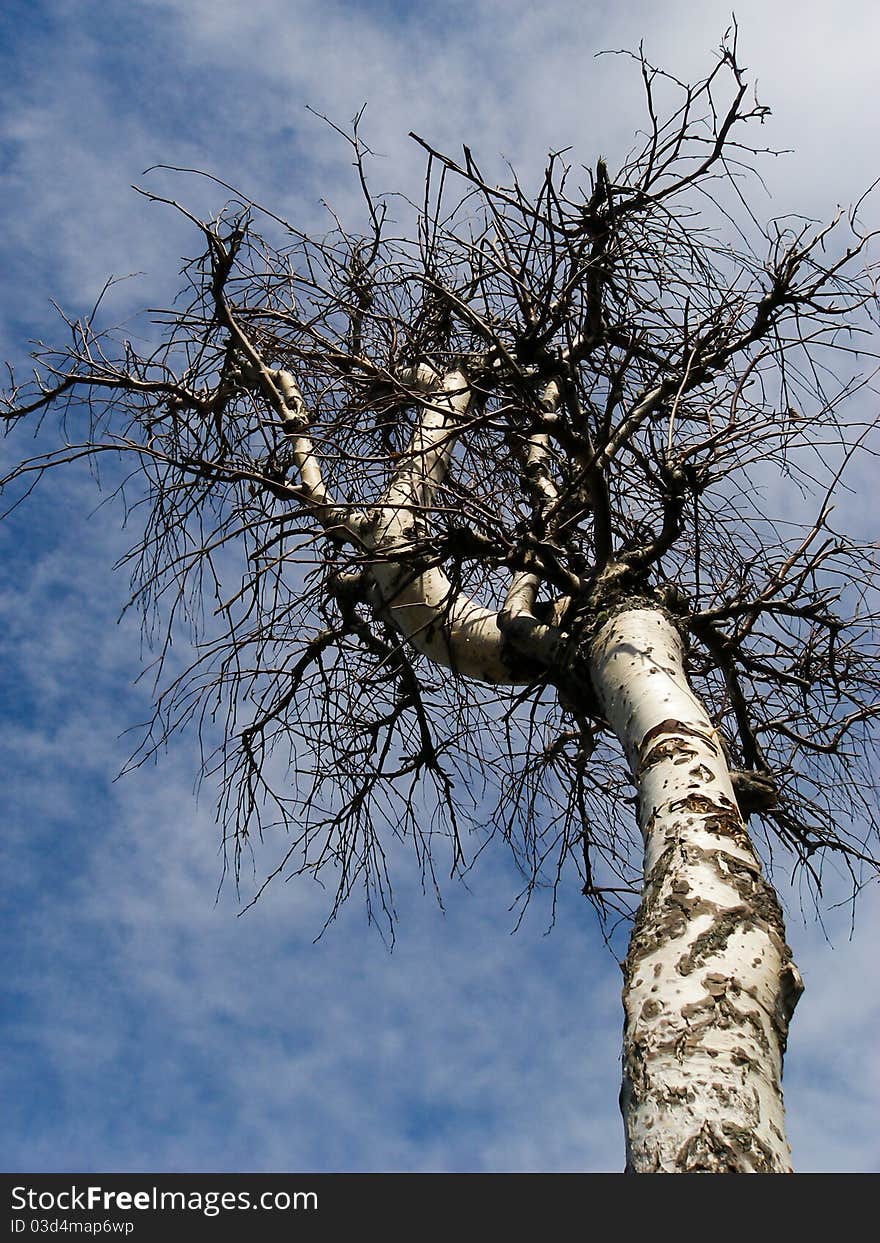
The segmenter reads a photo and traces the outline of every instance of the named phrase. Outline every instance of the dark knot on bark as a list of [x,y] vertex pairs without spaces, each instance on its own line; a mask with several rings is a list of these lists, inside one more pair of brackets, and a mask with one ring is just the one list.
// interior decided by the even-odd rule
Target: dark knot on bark
[[741,770],[731,770],[730,776],[738,806],[744,819],[748,819],[751,814],[770,810],[778,805],[778,790],[773,776],[769,773]]

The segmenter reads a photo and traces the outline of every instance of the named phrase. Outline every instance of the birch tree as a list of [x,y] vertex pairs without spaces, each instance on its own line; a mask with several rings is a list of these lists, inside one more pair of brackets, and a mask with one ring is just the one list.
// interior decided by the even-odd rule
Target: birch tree
[[[179,202],[141,191],[187,216],[201,245],[172,308],[152,313],[161,341],[145,351],[99,326],[99,316],[66,320],[66,342],[36,349],[34,378],[6,394],[6,423],[59,420],[54,442],[9,471],[5,487],[26,491],[55,465],[110,455],[131,464],[121,495],[143,530],[128,558],[134,604],[157,645],[156,715],[134,763],[142,762],[187,722],[222,722],[223,740],[205,764],[218,783],[227,865],[237,882],[260,838],[284,836],[283,859],[270,874],[319,878],[331,887],[330,919],[355,891],[375,919],[394,924],[391,872],[400,841],[414,848],[426,888],[465,871],[493,837],[508,845],[522,873],[521,910],[538,889],[577,884],[602,921],[635,915],[624,970],[623,1110],[629,1171],[789,1171],[780,1079],[788,1029],[802,986],[767,869],[775,858],[821,886],[824,861],[834,856],[860,885],[875,866],[877,818],[870,746],[878,717],[876,546],[841,528],[834,507],[871,454],[874,290],[858,208],[820,225],[796,216],[760,224],[749,199],[762,153],[751,136],[765,119],[729,40],[706,78],[688,86],[634,55],[645,91],[647,125],[621,169],[554,152],[537,187],[487,179],[469,148],[454,158],[413,134],[427,160],[421,203],[372,194],[358,121],[347,134],[369,226],[356,234],[337,221],[318,239],[234,192],[218,217],[203,221]],[[213,612],[186,672],[166,664],[171,633]]]

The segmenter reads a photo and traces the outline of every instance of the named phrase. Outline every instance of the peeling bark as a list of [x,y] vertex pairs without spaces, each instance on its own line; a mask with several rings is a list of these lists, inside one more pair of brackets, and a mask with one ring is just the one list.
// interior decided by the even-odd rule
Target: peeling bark
[[803,985],[786,942],[782,915],[776,895],[763,876],[737,803],[719,736],[686,681],[679,635],[664,612],[635,608],[622,611],[602,627],[592,645],[592,672],[598,695],[625,750],[638,794],[639,817],[645,844],[644,890],[623,969],[625,1022],[621,1103],[627,1137],[628,1172],[791,1172],[790,1153],[784,1134],[781,1076],[788,1024]]

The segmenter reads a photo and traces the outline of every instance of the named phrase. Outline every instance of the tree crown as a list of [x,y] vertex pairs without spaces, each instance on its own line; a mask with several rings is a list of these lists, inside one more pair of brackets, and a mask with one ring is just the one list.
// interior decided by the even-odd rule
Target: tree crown
[[[587,654],[598,625],[623,602],[643,601],[670,614],[686,643],[688,676],[727,742],[741,806],[820,883],[822,854],[836,851],[858,880],[878,829],[870,748],[878,717],[876,545],[836,527],[835,500],[877,428],[859,395],[873,374],[876,296],[857,208],[823,226],[792,216],[760,225],[747,200],[759,151],[748,138],[768,110],[750,97],[733,38],[706,79],[688,86],[636,56],[645,91],[648,127],[622,168],[577,168],[566,153],[552,153],[538,188],[489,184],[468,147],[457,160],[416,139],[428,153],[423,202],[402,207],[416,223],[401,236],[392,218],[396,200],[372,195],[358,118],[348,134],[370,224],[312,238],[236,193],[216,220],[199,220],[178,203],[149,194],[188,216],[203,245],[172,308],[153,313],[162,338],[143,352],[90,317],[69,321],[66,345],[36,348],[34,380],[7,393],[7,424],[58,414],[63,443],[12,467],[3,485],[29,488],[51,466],[110,453],[132,460],[143,533],[129,555],[133,600],[159,645],[156,716],[135,762],[143,762],[177,727],[222,716],[224,739],[205,765],[221,782],[220,810],[235,878],[254,837],[282,827],[289,836],[278,871],[335,876],[332,910],[357,887],[371,908],[393,913],[383,828],[411,841],[432,887],[442,839],[452,873],[469,866],[468,828],[492,829],[510,844],[530,892],[573,864],[598,911],[627,909],[635,825],[624,763],[591,693]],[[167,664],[171,628],[209,604],[216,616],[185,671]]]

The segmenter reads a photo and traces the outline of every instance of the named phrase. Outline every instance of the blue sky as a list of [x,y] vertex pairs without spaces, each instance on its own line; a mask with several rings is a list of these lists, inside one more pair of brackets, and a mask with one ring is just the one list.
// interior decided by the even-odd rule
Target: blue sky
[[[485,853],[467,889],[448,887],[442,914],[400,859],[398,944],[390,955],[353,901],[317,944],[327,897],[314,887],[277,884],[242,919],[230,890],[214,902],[221,868],[209,789],[196,800],[197,740],[185,736],[157,766],[114,781],[131,748],[124,732],[148,712],[135,620],[116,621],[127,596],[125,576],[110,571],[128,541],[84,474],[51,478],[0,530],[0,747],[4,779],[2,886],[8,949],[2,1017],[5,1113],[0,1162],[5,1170],[620,1170],[623,1147],[618,1111],[621,941],[607,948],[577,892],[563,895],[554,931],[540,903],[512,936],[517,878],[502,851]],[[727,3],[561,3],[310,4],[292,0],[142,0],[138,3],[6,3],[0,18],[0,273],[0,356],[21,360],[27,337],[56,337],[50,297],[75,314],[89,307],[108,274],[143,273],[114,293],[117,317],[172,296],[188,233],[129,189],[154,162],[200,167],[236,184],[308,229],[321,225],[323,197],[345,214],[357,210],[348,152],[305,107],[345,122],[367,101],[366,136],[377,153],[376,185],[415,191],[423,165],[406,132],[415,128],[442,147],[468,142],[488,166],[502,155],[528,174],[551,148],[572,145],[582,161],[620,157],[641,117],[638,79],[619,58],[592,59],[595,51],[638,44],[682,77],[700,73],[730,20]],[[796,151],[768,166],[767,215],[793,209],[823,217],[856,198],[880,172],[880,138],[873,100],[880,11],[871,2],[848,4],[844,27],[823,3],[738,4],[742,56],[772,112],[767,144]],[[853,938],[838,883],[829,875],[825,935],[784,875],[777,875],[792,945],[808,985],[793,1026],[784,1082],[796,1168],[863,1172],[878,1168],[877,946],[880,918],[876,889],[861,895]],[[177,185],[198,211],[212,203],[206,184]],[[25,452],[18,436],[2,452]]]

